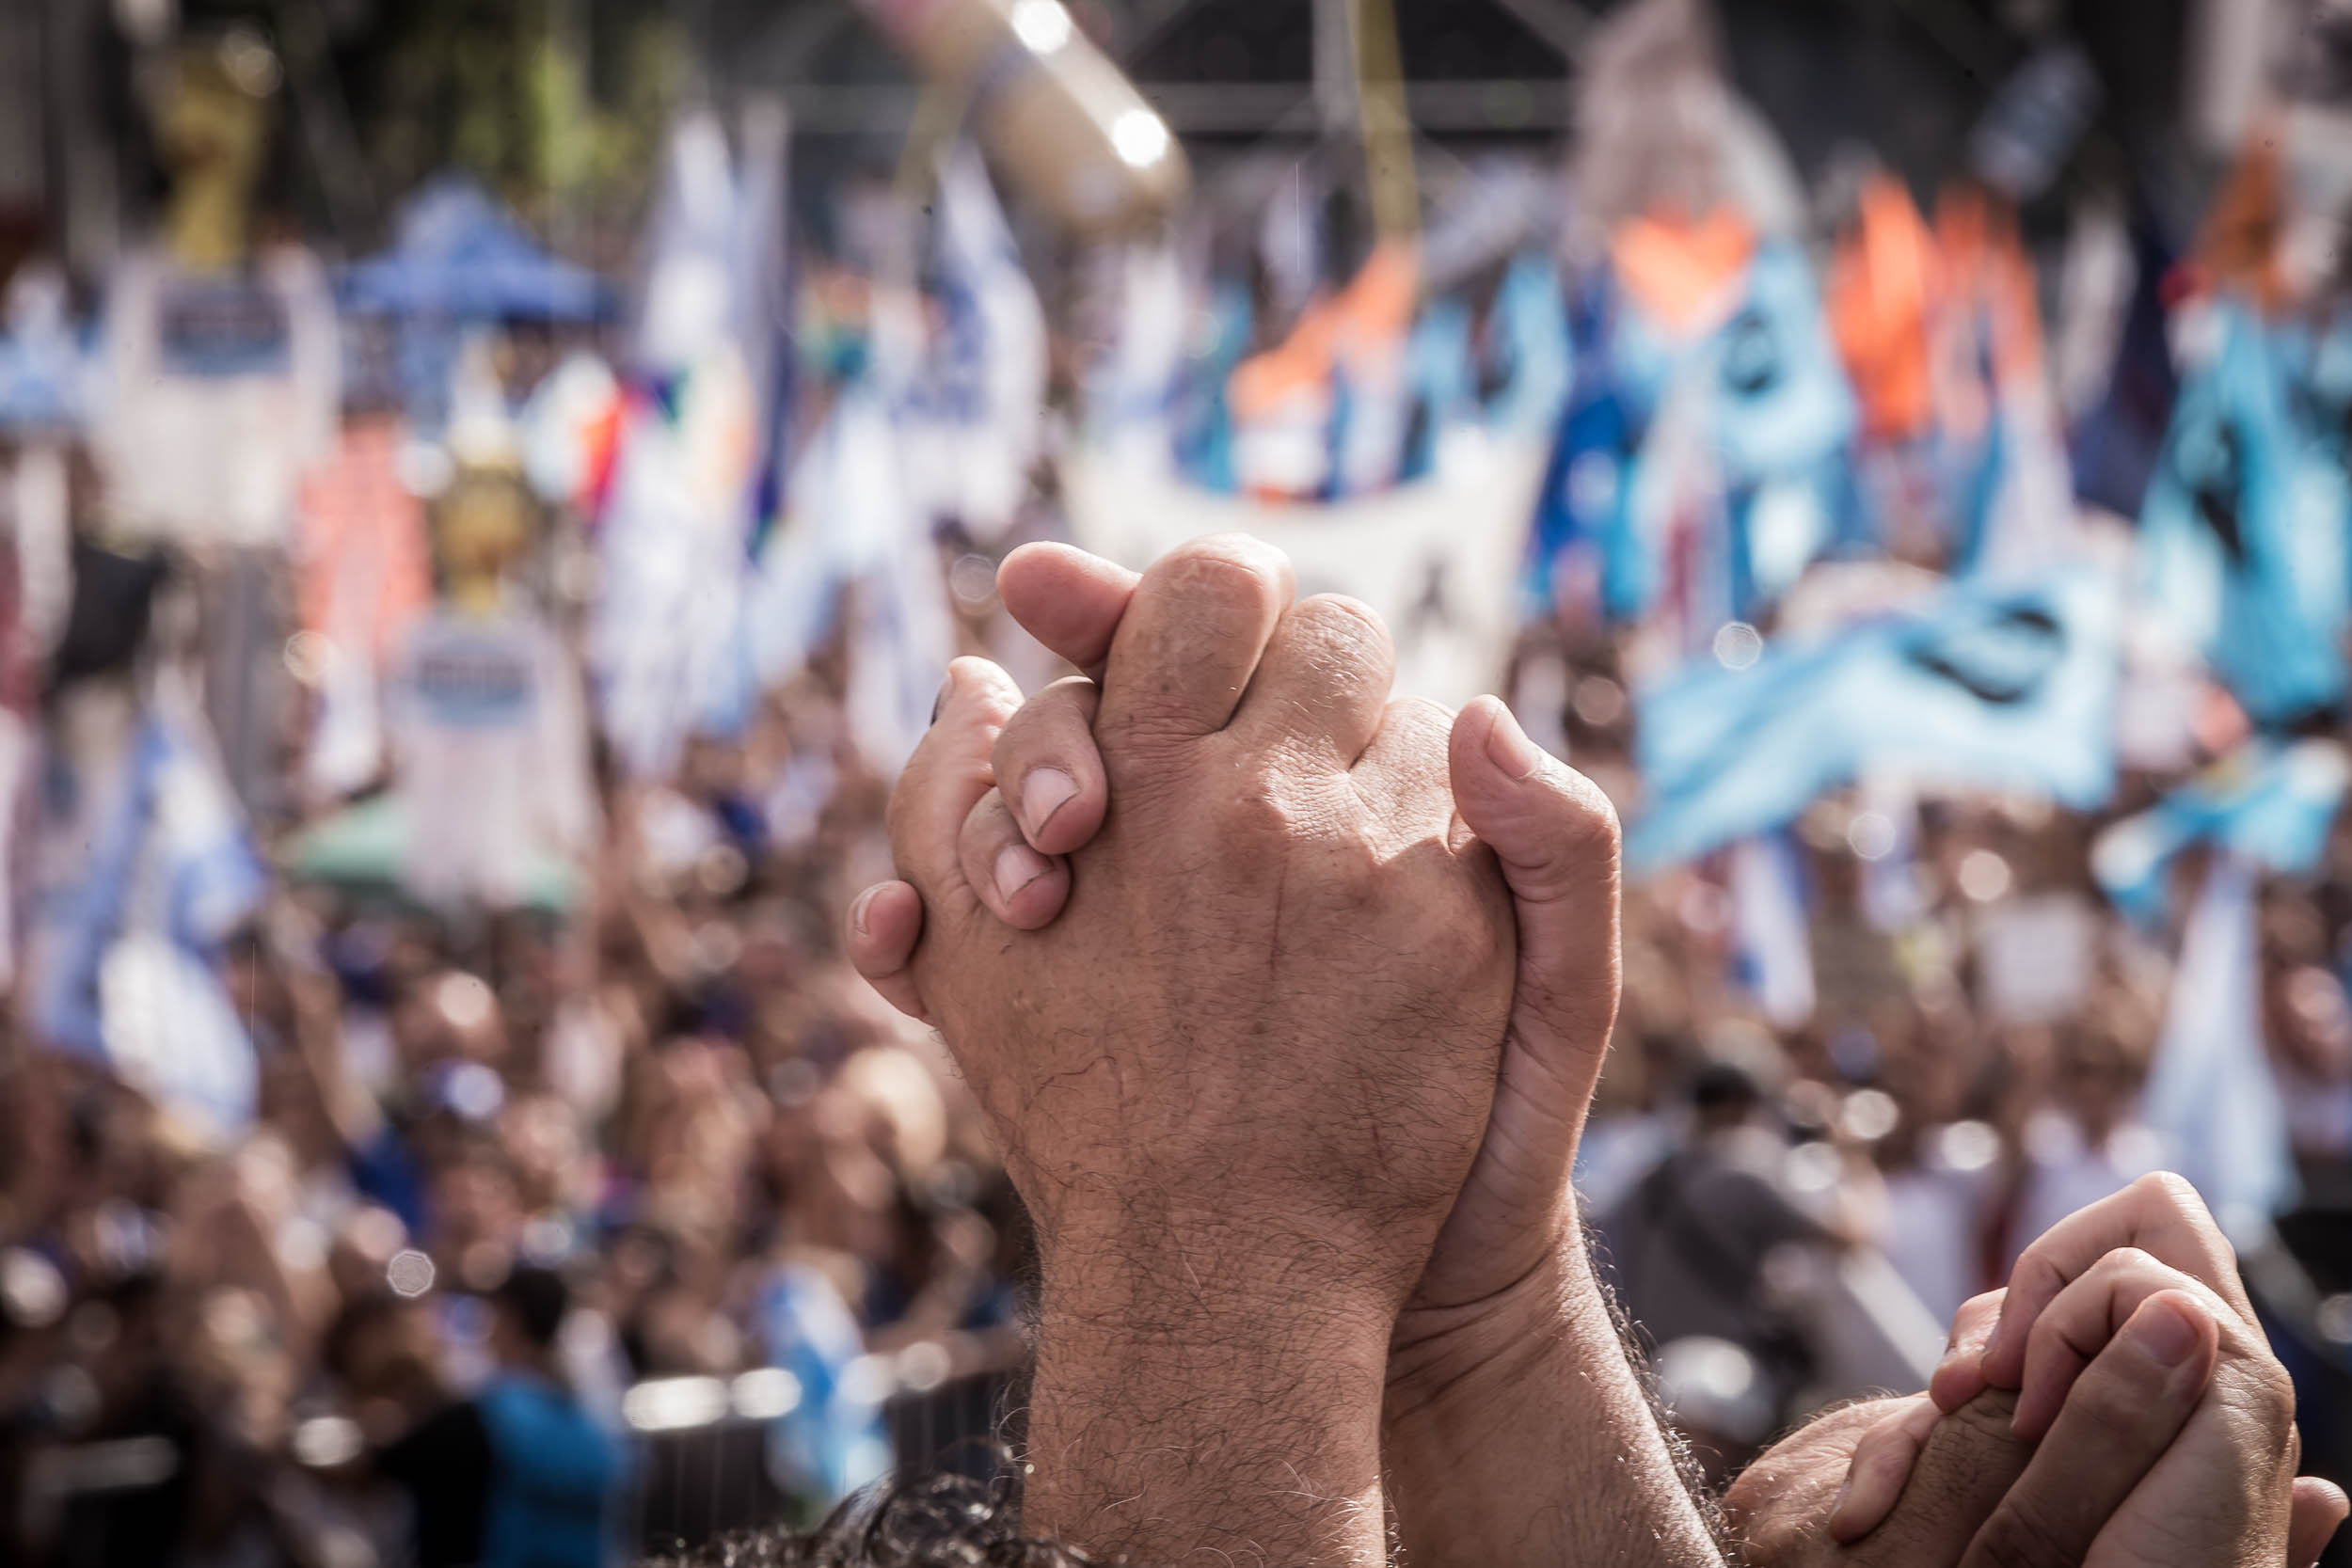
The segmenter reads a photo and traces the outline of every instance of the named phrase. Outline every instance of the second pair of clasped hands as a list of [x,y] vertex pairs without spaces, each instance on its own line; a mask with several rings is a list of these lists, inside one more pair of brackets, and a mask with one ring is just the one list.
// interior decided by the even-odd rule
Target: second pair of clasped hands
[[2332,1486],[2296,1479],[2292,1394],[2242,1292],[2228,1245],[2183,1183],[2152,1180],[2069,1219],[2027,1252],[2008,1291],[1969,1304],[1931,1396],[1851,1407],[1816,1420],[1748,1469],[1717,1510],[1690,1494],[1589,1266],[1568,1174],[1617,1007],[1618,850],[1614,814],[1593,785],[1534,746],[1494,698],[1461,711],[1391,695],[1394,654],[1380,622],[1353,600],[1295,596],[1287,561],[1235,535],[1182,546],[1140,576],[1060,546],[1016,550],[999,575],[1007,610],[1082,674],[1028,697],[985,660],[959,660],[890,806],[898,880],[866,890],[849,913],[851,958],[895,1005],[937,1025],[982,1107],[1037,1227],[1041,1270],[1024,1528],[1140,1564],[1378,1564],[1398,1544],[1416,1565],[1720,1564],[1727,1530],[1749,1563],[2308,1568],[2346,1508]]

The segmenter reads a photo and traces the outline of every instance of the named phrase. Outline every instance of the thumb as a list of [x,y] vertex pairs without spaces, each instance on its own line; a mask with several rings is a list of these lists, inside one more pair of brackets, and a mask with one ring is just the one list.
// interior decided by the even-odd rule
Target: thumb
[[1531,1086],[1573,1125],[1580,1123],[1613,1028],[1618,998],[1619,828],[1614,809],[1596,784],[1534,745],[1501,700],[1486,695],[1468,705],[1454,721],[1450,747],[1451,780],[1457,808],[1465,823],[1496,855],[1514,899],[1518,937],[1518,972],[1505,1072],[1534,1070],[1541,1080]]
[[1099,681],[1114,638],[1140,579],[1137,574],[1068,545],[1041,542],[1022,546],[1007,555],[998,571],[998,590],[1001,601],[1011,618],[1048,650]]
[[2315,1568],[2330,1539],[2352,1510],[2342,1488],[2325,1480],[2301,1476],[2293,1481],[2288,1568]]

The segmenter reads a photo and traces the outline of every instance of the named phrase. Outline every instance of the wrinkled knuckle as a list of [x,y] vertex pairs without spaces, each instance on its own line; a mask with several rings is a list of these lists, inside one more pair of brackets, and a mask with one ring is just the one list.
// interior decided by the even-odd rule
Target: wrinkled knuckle
[[1362,601],[1341,594],[1319,594],[1299,602],[1291,611],[1297,634],[1338,656],[1367,660],[1384,660],[1393,657],[1391,634],[1379,615]]
[[2246,1406],[2265,1431],[2276,1433],[2292,1433],[2296,1407],[2296,1394],[2290,1374],[2275,1354],[2265,1353],[2255,1360],[2247,1376]]
[[2140,1176],[2130,1185],[2129,1192],[2139,1203],[2155,1205],[2194,1217],[2202,1218],[2205,1214],[2204,1204],[2193,1184],[2178,1172],[2160,1170]]
[[1441,737],[1450,732],[1454,717],[1454,710],[1440,703],[1422,696],[1406,696],[1392,699],[1386,725]]
[[985,721],[1001,726],[1020,706],[1017,690],[995,664],[981,657],[966,655],[952,659],[947,668],[946,680],[941,705],[942,713],[949,704],[969,707]]
[[1265,769],[1253,769],[1245,773],[1220,806],[1220,827],[1231,841],[1262,848],[1280,843],[1294,836],[1299,826],[1299,812],[1277,778]]
[[1226,534],[1192,541],[1170,551],[1149,570],[1146,586],[1193,597],[1244,601],[1271,597],[1279,591],[1280,559],[1279,552],[1245,535]]

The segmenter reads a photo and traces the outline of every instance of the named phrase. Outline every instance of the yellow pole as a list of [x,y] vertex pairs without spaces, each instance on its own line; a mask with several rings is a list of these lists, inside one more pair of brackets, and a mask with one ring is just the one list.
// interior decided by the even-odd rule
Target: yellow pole
[[1419,232],[1419,209],[1409,115],[1406,106],[1399,47],[1391,0],[1356,0],[1357,83],[1360,122],[1376,232],[1382,241],[1411,241]]

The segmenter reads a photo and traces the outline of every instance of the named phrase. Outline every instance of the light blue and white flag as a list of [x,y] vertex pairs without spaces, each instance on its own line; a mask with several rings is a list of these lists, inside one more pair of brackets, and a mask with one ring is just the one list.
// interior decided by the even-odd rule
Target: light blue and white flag
[[2272,1216],[2291,1202],[2297,1187],[2280,1088],[2264,1047],[2254,870],[2248,862],[2225,850],[2212,863],[2183,938],[2165,1020],[2143,1094],[2142,1118],[2166,1140],[2174,1167],[2194,1183],[2233,1242],[2242,1248],[2261,1242]]
[[1627,858],[1638,869],[1657,869],[1793,820],[1810,801],[1867,769],[1927,785],[1960,785],[2031,791],[2081,810],[2105,802],[2114,778],[2113,710],[2120,672],[2117,610],[2111,591],[2094,576],[2075,575],[2007,588],[1955,584],[1914,610],[1873,617],[1819,638],[1772,644],[1752,666],[1737,670],[1697,661],[1637,696],[1637,759],[1645,783],[1645,805],[1628,835]]
[[2193,334],[2203,341],[2201,359],[2185,375],[2161,459],[2141,514],[2141,551],[2147,592],[2191,641],[2257,724],[2280,724],[2344,700],[2349,680],[2341,643],[2352,608],[2352,567],[2347,566],[2347,531],[2352,530],[2352,488],[2339,453],[2301,419],[2290,394],[2287,341],[2248,304],[2226,297],[2210,303]]
[[2092,847],[2091,868],[2102,888],[2122,911],[2146,925],[2160,923],[2167,911],[2171,868],[2182,850],[2196,843],[2212,843],[2272,872],[2305,875],[2318,867],[2352,769],[2342,748],[2329,740],[2312,739],[2287,744],[2257,737],[2149,809],[2106,829]]
[[1508,436],[1520,436],[1551,432],[1566,405],[1575,370],[1563,282],[1552,258],[1533,252],[1518,255],[1510,264],[1489,315],[1483,357],[1500,381],[1486,405],[1488,427]]
[[1742,839],[1731,851],[1729,885],[1733,910],[1733,974],[1769,1022],[1779,1027],[1794,1027],[1813,1016],[1816,1001],[1808,906],[1798,847],[1787,832]]
[[761,1285],[755,1318],[764,1360],[790,1377],[794,1397],[770,1428],[768,1445],[772,1469],[794,1487],[827,1506],[884,1477],[895,1458],[882,1409],[889,1380],[878,1358],[866,1358],[856,1318],[820,1269],[794,1261],[778,1267]]
[[42,889],[35,910],[29,966],[34,1027],[47,1045],[105,1063],[203,1133],[220,1135],[246,1125],[253,1114],[259,1077],[251,1045],[216,969],[224,943],[263,901],[268,879],[194,712],[156,712],[143,717],[123,755],[66,786],[83,803],[73,816],[76,851]]

